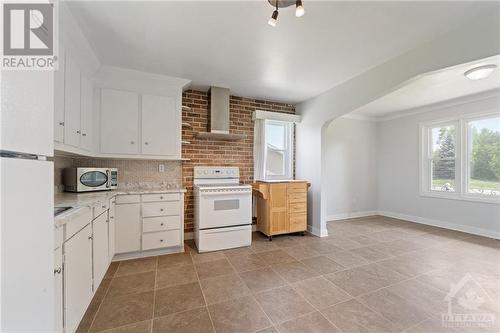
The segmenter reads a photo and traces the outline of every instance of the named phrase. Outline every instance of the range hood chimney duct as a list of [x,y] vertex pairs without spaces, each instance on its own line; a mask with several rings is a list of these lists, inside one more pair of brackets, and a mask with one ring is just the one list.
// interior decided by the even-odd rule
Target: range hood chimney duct
[[208,132],[199,132],[196,136],[199,138],[204,138],[217,140],[234,141],[243,139],[245,135],[239,134],[232,134],[229,132],[230,126],[230,89],[211,86],[208,92]]

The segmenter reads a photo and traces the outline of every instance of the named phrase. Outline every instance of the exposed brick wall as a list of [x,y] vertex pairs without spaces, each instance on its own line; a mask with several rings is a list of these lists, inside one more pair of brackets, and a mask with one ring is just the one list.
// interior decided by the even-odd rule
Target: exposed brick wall
[[182,139],[191,143],[182,143],[182,157],[191,160],[183,162],[183,183],[187,190],[185,197],[185,232],[193,232],[193,166],[236,166],[240,168],[240,180],[246,183],[251,183],[253,179],[253,135],[254,127],[252,115],[255,110],[262,110],[295,114],[295,109],[294,105],[258,100],[234,96],[230,96],[230,132],[236,134],[244,134],[245,138],[239,141],[221,141],[210,139],[200,139],[195,137],[196,132],[206,132],[208,120],[208,92],[189,90],[183,93],[183,105],[190,107],[190,110],[183,110],[182,115],[183,122],[191,124],[192,128],[183,126]]

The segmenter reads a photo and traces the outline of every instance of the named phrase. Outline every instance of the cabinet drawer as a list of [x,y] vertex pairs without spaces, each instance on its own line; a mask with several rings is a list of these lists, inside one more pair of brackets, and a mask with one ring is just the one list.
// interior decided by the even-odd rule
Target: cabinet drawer
[[294,192],[305,192],[307,189],[307,183],[305,182],[292,182],[288,184],[288,190]]
[[95,205],[94,206],[93,216],[94,220],[96,218],[103,213],[109,208],[109,202],[100,202]]
[[156,249],[159,248],[175,246],[180,246],[181,240],[181,230],[170,230],[168,231],[156,232],[150,233],[146,233],[142,235],[142,250]]
[[307,194],[304,192],[300,193],[289,193],[288,198],[289,203],[303,203],[307,202]]
[[116,204],[137,203],[141,202],[140,201],[140,195],[120,195],[116,197]]
[[157,194],[143,194],[142,197],[142,201],[145,202],[169,201],[176,201],[180,200],[180,194],[178,193],[161,193]]
[[289,223],[290,231],[292,232],[305,231],[307,228],[307,214],[303,213],[299,213],[301,214],[294,214],[289,216]]
[[307,212],[307,204],[305,203],[290,203],[289,206],[289,213],[303,213]]
[[78,211],[74,212],[69,221],[65,225],[65,235],[64,239],[65,241],[71,238],[75,234],[82,229],[92,221],[92,212],[89,207],[80,207]]
[[161,217],[157,217],[143,218],[143,222],[142,229],[143,232],[151,232],[169,230],[177,230],[181,229],[181,216],[163,216]]
[[179,201],[170,201],[166,202],[162,202],[142,203],[142,216],[145,217],[163,216],[174,215],[180,215],[181,211],[181,206]]

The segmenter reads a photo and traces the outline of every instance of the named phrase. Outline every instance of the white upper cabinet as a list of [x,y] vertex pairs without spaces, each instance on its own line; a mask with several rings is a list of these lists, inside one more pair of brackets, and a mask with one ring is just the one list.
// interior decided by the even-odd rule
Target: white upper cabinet
[[65,52],[64,48],[61,44],[59,47],[58,65],[58,69],[54,73],[54,140],[58,142],[64,142],[64,127],[65,93],[64,95],[65,89]]
[[181,125],[180,112],[177,112],[175,100],[170,97],[147,95],[142,95],[142,124],[141,128],[142,144],[142,154],[169,156],[173,157],[180,156],[180,141]]
[[93,120],[93,88],[92,81],[85,76],[83,74],[81,77],[81,114],[80,118],[81,120],[81,124],[80,135],[81,133],[80,146],[81,148],[89,151],[92,150],[93,142],[92,144],[93,135],[92,137],[93,132],[92,128]]
[[81,107],[81,77],[80,68],[67,52],[66,54],[65,75],[65,88],[64,95],[65,93],[64,132],[64,142],[65,144],[77,147],[80,145],[81,129],[81,117],[80,113]]
[[121,91],[109,89],[102,89],[101,94],[101,109],[100,126],[101,130],[100,137],[100,153],[123,154],[138,154],[140,145],[139,140],[139,95],[133,92]]

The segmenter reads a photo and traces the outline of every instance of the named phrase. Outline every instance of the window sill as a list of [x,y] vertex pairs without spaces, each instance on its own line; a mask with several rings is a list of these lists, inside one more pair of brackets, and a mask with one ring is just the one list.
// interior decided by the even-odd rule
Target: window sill
[[476,202],[496,204],[500,204],[500,197],[496,198],[476,196],[474,195],[463,195],[458,193],[434,192],[420,192],[420,197],[429,197],[442,199],[457,200],[463,201]]

